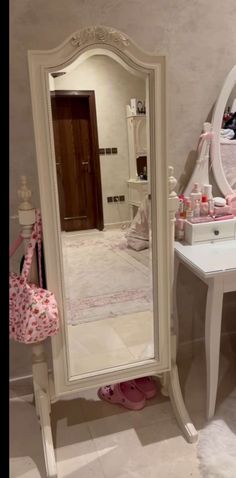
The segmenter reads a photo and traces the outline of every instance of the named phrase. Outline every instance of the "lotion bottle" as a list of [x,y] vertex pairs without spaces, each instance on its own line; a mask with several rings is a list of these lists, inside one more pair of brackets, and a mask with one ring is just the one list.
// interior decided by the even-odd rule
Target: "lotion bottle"
[[199,185],[198,183],[194,183],[193,189],[192,190],[190,196],[192,202],[192,206],[194,206],[195,199],[196,200],[197,200],[201,201],[202,195],[201,191],[200,190]]

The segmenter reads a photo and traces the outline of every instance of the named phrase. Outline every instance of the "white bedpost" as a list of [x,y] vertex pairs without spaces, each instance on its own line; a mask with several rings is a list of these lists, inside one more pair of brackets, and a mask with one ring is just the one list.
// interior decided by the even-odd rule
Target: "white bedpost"
[[[42,436],[44,453],[47,475],[48,478],[57,478],[55,455],[54,451],[50,420],[50,400],[49,391],[48,370],[48,366],[43,342],[31,345],[32,349],[32,371],[36,413],[40,421]],[[19,204],[18,212],[19,222],[21,226],[21,234],[24,239],[24,251],[26,252],[28,243],[31,236],[32,229],[35,222],[35,210],[30,201],[32,193],[28,186],[26,176],[21,176],[21,186],[18,192],[18,196],[22,202]],[[30,274],[30,281],[31,281],[37,284],[38,280],[36,254],[34,254]]]
[[171,298],[170,302],[171,306],[171,370],[163,374],[162,383],[162,390],[163,395],[167,396],[169,395],[177,421],[187,439],[191,443],[196,442],[198,437],[197,431],[192,423],[188,414],[184,403],[180,386],[177,366],[176,361],[176,333],[174,321],[174,276],[174,242],[175,220],[175,215],[178,208],[179,201],[176,193],[174,190],[177,182],[173,175],[174,168],[170,166],[168,169],[169,174],[168,179],[169,196],[168,200],[169,220],[169,239],[170,237],[169,245],[170,249],[169,254],[170,259],[169,266],[170,280],[171,286],[170,290]]

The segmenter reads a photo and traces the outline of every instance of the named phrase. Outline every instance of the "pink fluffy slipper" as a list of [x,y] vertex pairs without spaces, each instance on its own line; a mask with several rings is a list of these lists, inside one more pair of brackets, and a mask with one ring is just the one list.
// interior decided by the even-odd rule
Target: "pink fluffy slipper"
[[136,387],[145,395],[146,399],[149,399],[154,397],[157,393],[157,385],[155,381],[152,377],[143,377],[134,380]]
[[98,393],[99,398],[104,400],[110,403],[119,404],[130,410],[138,410],[142,409],[145,405],[146,400],[144,395],[136,386],[134,381],[129,381],[116,384],[104,386],[99,388]]

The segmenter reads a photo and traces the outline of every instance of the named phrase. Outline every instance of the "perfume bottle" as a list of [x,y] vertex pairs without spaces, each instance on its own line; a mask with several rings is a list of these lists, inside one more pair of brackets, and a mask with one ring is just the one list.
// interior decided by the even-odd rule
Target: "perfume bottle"
[[186,200],[185,206],[186,210],[185,208],[186,212],[186,219],[189,219],[193,217],[193,212],[191,202],[190,200]]
[[196,199],[194,202],[193,212],[193,216],[195,217],[199,217],[200,215],[200,200]]
[[180,218],[176,222],[176,239],[179,240],[184,240],[185,233],[184,229],[185,225],[185,220]]
[[212,198],[212,185],[208,184],[204,184],[203,187],[203,195],[206,195],[207,196],[207,200],[213,199]]
[[208,199],[208,214],[212,216],[214,213],[214,202],[213,198],[209,198],[211,199]]
[[206,195],[202,195],[202,201],[200,205],[200,215],[203,216],[207,216],[209,211],[209,209],[207,197]]

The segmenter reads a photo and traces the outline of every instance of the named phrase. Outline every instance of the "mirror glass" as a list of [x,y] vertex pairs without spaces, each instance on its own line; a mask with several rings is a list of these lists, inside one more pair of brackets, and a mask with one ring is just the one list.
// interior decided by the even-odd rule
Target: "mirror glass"
[[66,68],[49,75],[50,94],[56,164],[57,186],[61,226],[61,242],[63,262],[64,304],[68,361],[71,376],[144,361],[154,357],[153,279],[151,228],[151,190],[152,172],[149,159],[150,144],[148,102],[149,98],[149,76],[105,54],[91,54],[76,60]]
[[220,152],[222,165],[225,176],[227,181],[232,189],[232,190],[236,191],[236,83],[228,98],[225,107],[224,113],[222,118],[222,122],[220,132]]

